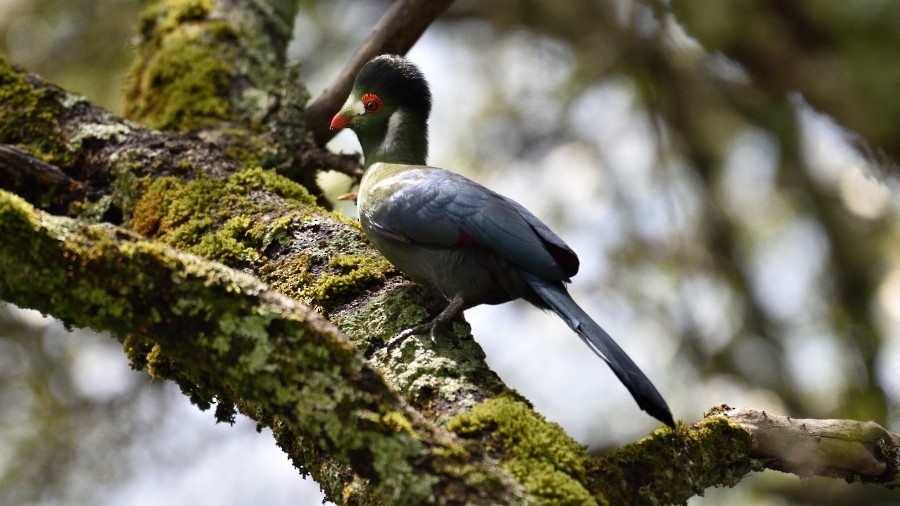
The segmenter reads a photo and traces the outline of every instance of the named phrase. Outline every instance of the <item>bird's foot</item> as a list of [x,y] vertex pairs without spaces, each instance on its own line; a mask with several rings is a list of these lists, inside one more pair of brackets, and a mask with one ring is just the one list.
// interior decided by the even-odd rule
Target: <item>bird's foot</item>
[[432,342],[435,342],[437,329],[434,320],[430,322],[413,326],[404,330],[395,336],[387,343],[386,348],[388,351],[401,344],[409,337],[413,335],[429,333]]
[[[460,297],[455,297],[442,312],[430,321],[425,323],[419,324],[404,330],[387,342],[386,349],[389,351],[406,340],[409,336],[428,333],[433,344],[437,342],[437,334],[461,310],[464,304],[464,300]],[[451,338],[456,339],[451,333]]]

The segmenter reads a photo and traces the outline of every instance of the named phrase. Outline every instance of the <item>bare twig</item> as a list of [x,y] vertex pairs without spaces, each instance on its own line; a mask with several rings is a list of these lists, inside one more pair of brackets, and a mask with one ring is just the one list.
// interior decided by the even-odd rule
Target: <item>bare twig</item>
[[[344,174],[356,180],[362,177],[363,169],[360,159],[359,154],[345,154],[335,153],[319,148],[297,151],[295,158],[297,163],[292,168],[301,172],[310,169],[330,169]],[[284,174],[290,178],[292,174]]]
[[723,410],[715,413],[728,418],[750,432],[753,442],[750,456],[759,460],[767,468],[796,474],[802,477],[814,475],[844,479],[849,482],[856,481],[879,484],[889,488],[900,488],[900,435],[888,431],[875,422],[835,419],[798,419],[769,413],[765,411],[746,408]]
[[397,0],[373,29],[370,35],[357,50],[339,75],[332,83],[307,109],[307,126],[313,132],[315,143],[319,146],[323,146],[335,135],[329,128],[329,119],[335,114],[350,91],[356,75],[361,67],[372,57],[385,53],[405,54],[414,44],[435,19],[449,7],[453,0]]
[[28,152],[11,145],[0,144],[0,187],[17,193],[28,198],[35,195],[41,195],[40,202],[49,207],[62,207],[75,200],[82,198],[86,192],[86,184],[70,177],[57,167],[38,158]]

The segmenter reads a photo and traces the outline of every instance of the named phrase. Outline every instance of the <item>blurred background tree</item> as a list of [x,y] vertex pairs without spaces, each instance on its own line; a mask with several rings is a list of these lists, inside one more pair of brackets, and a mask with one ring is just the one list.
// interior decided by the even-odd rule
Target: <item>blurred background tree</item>
[[[557,229],[584,261],[572,293],[618,339],[662,390],[678,418],[691,422],[716,403],[759,408],[801,417],[872,419],[896,433],[900,428],[900,275],[895,191],[900,77],[900,4],[888,0],[845,3],[826,0],[737,2],[681,1],[668,2],[617,0],[479,2],[459,0],[409,54],[431,80],[435,101],[431,164],[453,168],[523,203]],[[189,503],[212,483],[225,483],[219,504],[295,504],[316,501],[317,485],[303,483],[268,437],[256,435],[251,424],[239,422],[237,429],[214,427],[212,414],[200,414],[170,385],[152,383],[144,373],[129,372],[118,343],[101,336],[74,335],[32,313],[4,305],[0,319],[0,503],[17,504],[130,504]],[[635,405],[607,370],[556,320],[517,304],[473,309],[466,314],[495,371],[577,439],[600,452],[646,434],[655,424],[629,422]],[[0,51],[15,62],[118,113],[130,56],[129,41],[141,2],[134,0],[0,0]],[[303,82],[316,97],[387,8],[388,1],[303,1],[289,57],[303,64]],[[744,480],[735,490],[711,490],[691,504],[896,504],[899,494],[822,479],[803,480],[768,471]],[[337,196],[353,183],[342,175],[322,174],[322,184]],[[354,137],[344,133],[330,144],[335,150],[358,150]]]

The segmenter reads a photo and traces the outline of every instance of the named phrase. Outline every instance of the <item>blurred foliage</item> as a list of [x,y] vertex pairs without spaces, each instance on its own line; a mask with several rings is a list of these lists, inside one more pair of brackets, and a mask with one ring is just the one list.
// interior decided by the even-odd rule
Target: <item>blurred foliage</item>
[[896,162],[900,157],[900,142],[896,134],[900,127],[900,99],[895,91],[900,88],[900,32],[896,29],[900,21],[900,9],[892,0],[869,0],[850,3],[826,0],[808,0],[793,2],[766,0],[751,2],[721,2],[698,0],[677,0],[672,3],[680,21],[709,51],[720,51],[740,61],[753,75],[761,88],[776,94],[802,89],[804,97],[812,106],[826,111],[846,127],[861,135],[875,149],[882,150]]
[[0,504],[84,504],[101,498],[106,487],[126,479],[134,471],[130,448],[151,444],[154,432],[165,412],[166,401],[161,395],[160,384],[148,386],[147,375],[123,369],[121,347],[108,336],[82,330],[73,332],[66,331],[60,323],[44,318],[32,311],[22,311],[12,306],[0,304],[0,409]]
[[[656,3],[576,1],[564,2],[521,1],[517,10],[496,2],[460,2],[452,12],[459,20],[489,20],[497,38],[550,38],[574,64],[570,79],[556,90],[567,132],[535,130],[527,93],[507,93],[494,97],[491,115],[507,114],[526,148],[520,156],[538,159],[562,144],[586,145],[597,166],[613,172],[616,211],[627,235],[612,248],[614,266],[600,283],[639,304],[645,318],[666,324],[678,341],[680,359],[701,373],[698,381],[721,381],[775,394],[791,416],[873,419],[897,431],[900,426],[900,376],[897,243],[897,204],[890,194],[897,160],[871,154],[882,148],[893,154],[900,128],[893,110],[898,107],[898,3],[872,1],[861,5],[823,1],[791,2],[676,2],[675,16]],[[620,97],[637,101],[628,115],[645,125],[644,148],[651,152],[650,168],[620,165],[614,158],[616,136],[603,133],[604,110],[584,114],[592,92],[616,87]],[[773,485],[785,498],[820,504],[892,504],[898,494],[812,482]],[[721,38],[713,51],[704,50],[677,15],[689,15],[688,26],[713,33],[704,39]],[[807,104],[806,90],[811,101],[849,123],[867,127],[853,133]],[[659,221],[653,199],[673,215],[656,229],[647,225]],[[742,59],[731,61],[715,48]]]
[[83,94],[97,104],[116,112],[120,111],[125,72],[130,62],[131,52],[129,41],[137,26],[141,0],[0,0],[0,51],[14,62],[58,85]]
[[[888,0],[847,3],[827,0],[704,2],[674,1],[674,15],[663,1],[597,0],[484,2],[459,0],[429,34],[444,48],[437,66],[457,66],[467,80],[451,112],[458,115],[453,132],[435,128],[455,157],[472,166],[529,181],[549,203],[542,213],[581,223],[595,255],[605,257],[593,280],[597,292],[615,293],[635,311],[634,321],[654,322],[660,347],[675,349],[670,374],[680,396],[669,403],[704,410],[711,390],[717,402],[772,403],[790,416],[871,419],[900,431],[900,274],[894,170],[900,106],[898,44],[900,3]],[[0,0],[0,50],[14,61],[115,110],[129,56],[127,43],[139,6],[136,0]],[[31,406],[0,416],[0,438],[16,441],[12,455],[35,455],[36,468],[14,470],[7,455],[0,453],[0,491],[11,481],[61,480],[83,449],[74,437],[99,412],[124,414],[131,391],[99,404],[82,394],[67,398],[68,364],[49,354],[43,340],[7,323],[0,332],[0,405]],[[386,8],[387,2],[305,0],[289,55],[304,64],[304,78],[319,84],[335,73]],[[747,502],[838,504],[893,504],[898,494],[833,481],[770,477],[743,481],[740,490]],[[39,499],[33,487],[14,497],[16,503]],[[128,430],[110,438],[95,444],[114,446]],[[592,203],[570,212],[565,200]],[[734,490],[712,495],[726,501]]]

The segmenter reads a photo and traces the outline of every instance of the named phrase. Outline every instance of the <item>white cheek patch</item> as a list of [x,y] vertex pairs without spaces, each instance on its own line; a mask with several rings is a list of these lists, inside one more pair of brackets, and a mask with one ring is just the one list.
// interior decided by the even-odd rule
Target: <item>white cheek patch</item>
[[352,112],[354,116],[359,116],[364,114],[365,110],[364,106],[362,102],[359,98],[355,97],[351,94],[347,99],[344,105],[342,106],[341,111],[348,111]]
[[366,113],[364,105],[361,100],[354,100],[352,106],[351,104],[351,108],[356,115],[362,115]]
[[400,126],[402,122],[403,111],[398,109],[393,112],[388,121],[386,134],[382,146],[382,151],[386,151],[392,149],[397,140]]

